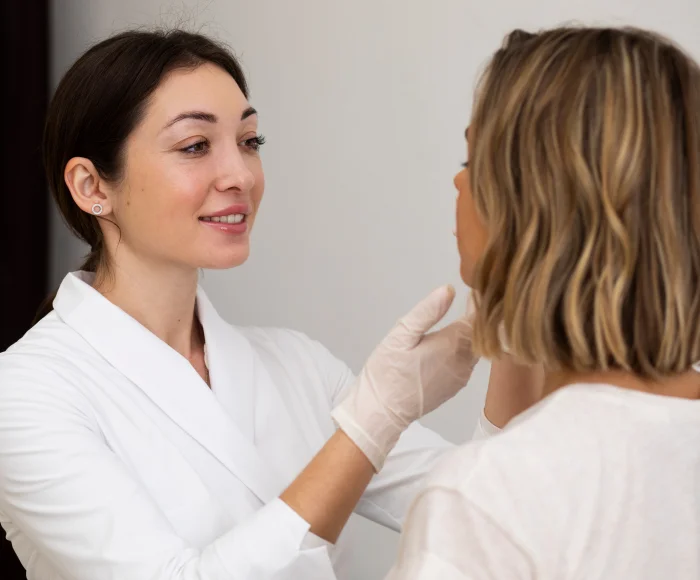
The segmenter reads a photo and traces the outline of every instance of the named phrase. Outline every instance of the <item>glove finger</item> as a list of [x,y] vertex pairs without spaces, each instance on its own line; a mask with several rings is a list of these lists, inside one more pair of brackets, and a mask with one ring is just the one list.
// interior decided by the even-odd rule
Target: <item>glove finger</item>
[[457,320],[438,331],[425,335],[424,342],[430,341],[432,344],[431,349],[444,355],[446,365],[449,360],[466,362],[475,360],[472,345],[472,341],[473,333],[470,319],[466,316],[462,316]]
[[424,334],[443,318],[449,309],[455,297],[455,290],[450,284],[436,289],[420,302],[408,313],[398,323],[385,340],[386,346],[405,348],[409,349],[415,347],[420,341]]

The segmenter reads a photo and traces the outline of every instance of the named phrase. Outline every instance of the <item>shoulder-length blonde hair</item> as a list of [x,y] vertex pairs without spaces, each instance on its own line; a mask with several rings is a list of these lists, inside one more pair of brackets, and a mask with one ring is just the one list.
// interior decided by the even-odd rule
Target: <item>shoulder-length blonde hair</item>
[[476,268],[474,287],[476,310],[474,343],[478,351],[489,357],[500,355],[502,338],[517,357],[550,369],[581,371],[622,369],[646,378],[656,378],[686,371],[700,358],[700,73],[697,65],[679,49],[656,34],[634,29],[561,28],[536,34],[514,31],[492,59],[478,87],[472,120],[470,172],[474,202],[489,234],[485,252]]

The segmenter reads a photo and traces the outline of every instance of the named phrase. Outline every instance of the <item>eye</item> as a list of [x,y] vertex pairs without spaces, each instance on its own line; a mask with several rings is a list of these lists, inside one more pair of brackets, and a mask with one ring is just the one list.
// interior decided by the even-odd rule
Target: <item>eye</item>
[[245,140],[239,144],[245,147],[252,151],[259,151],[262,146],[266,141],[264,135],[257,135],[253,137]]
[[467,168],[469,167],[469,163],[470,162],[466,161],[462,163],[461,162],[461,166],[466,169]]
[[207,140],[203,140],[192,144],[179,150],[189,155],[201,155],[206,153],[209,149],[209,144]]

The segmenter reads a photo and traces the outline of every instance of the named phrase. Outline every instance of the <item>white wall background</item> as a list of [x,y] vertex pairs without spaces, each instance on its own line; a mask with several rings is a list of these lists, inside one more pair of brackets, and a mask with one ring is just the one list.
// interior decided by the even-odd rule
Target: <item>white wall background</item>
[[[152,25],[193,27],[229,43],[242,61],[249,78],[253,104],[261,113],[261,127],[268,140],[263,153],[267,182],[266,198],[256,224],[251,261],[235,271],[205,273],[203,284],[227,320],[243,324],[289,326],[309,333],[356,368],[398,317],[433,287],[448,281],[461,288],[453,236],[454,196],[451,180],[465,154],[463,132],[468,120],[476,74],[512,27],[534,29],[572,21],[650,27],[667,34],[700,59],[700,0],[407,0],[181,1],[151,0],[53,0],[52,5],[52,87],[76,57],[92,43],[116,31],[135,26]],[[456,400],[424,421],[455,443],[468,437],[482,403],[489,366],[480,364],[470,385]],[[396,550],[396,535],[359,519],[350,523],[358,537],[354,554],[354,579],[381,578]],[[73,240],[54,215],[53,230],[52,280],[56,287],[66,272],[76,268],[85,249]]]

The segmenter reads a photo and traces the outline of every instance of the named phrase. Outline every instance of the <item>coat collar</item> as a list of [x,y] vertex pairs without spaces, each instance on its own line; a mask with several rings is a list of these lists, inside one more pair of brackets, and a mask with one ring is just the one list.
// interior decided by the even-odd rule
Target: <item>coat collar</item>
[[208,388],[189,361],[90,286],[92,275],[84,272],[76,272],[67,275],[61,285],[54,303],[54,309],[60,318],[86,340],[95,351],[136,385],[172,420],[214,456],[265,503],[279,496],[283,483],[272,467],[266,464],[254,446],[255,353],[248,340],[220,317],[200,287],[197,292],[198,313],[204,330],[212,389]]

